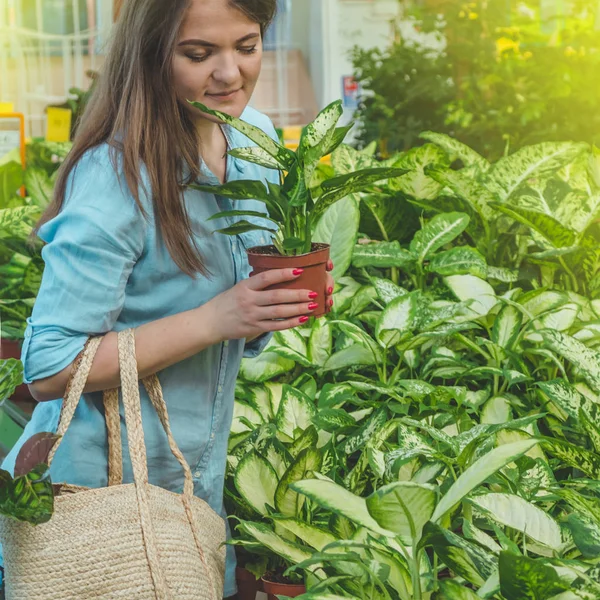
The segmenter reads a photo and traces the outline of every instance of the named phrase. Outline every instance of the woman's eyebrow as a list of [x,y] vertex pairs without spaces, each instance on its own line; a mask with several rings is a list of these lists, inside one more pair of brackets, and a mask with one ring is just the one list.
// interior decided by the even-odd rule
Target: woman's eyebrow
[[[204,40],[198,39],[189,39],[183,41],[178,44],[178,46],[200,46],[212,48],[216,48],[218,45]],[[236,44],[242,43],[260,37],[260,34],[256,33],[252,33],[245,36],[237,40]]]

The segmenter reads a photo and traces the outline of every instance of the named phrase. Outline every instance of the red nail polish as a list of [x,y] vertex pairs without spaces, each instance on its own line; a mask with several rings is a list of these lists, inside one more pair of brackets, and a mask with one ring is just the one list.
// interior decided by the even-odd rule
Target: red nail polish
[[316,292],[312,292],[308,294],[309,299],[316,299],[318,297],[318,293]]
[[293,270],[293,274],[294,276],[298,276],[302,274],[304,271],[304,269],[298,268]]
[[302,324],[306,323],[309,319],[309,317],[305,316],[301,317],[300,316],[299,322]]
[[333,293],[334,289],[333,287],[329,287],[327,293],[328,291],[329,296],[330,295]]
[[319,307],[318,303],[310,303],[308,307],[308,310],[312,311]]
[[331,306],[333,306],[334,302],[334,300],[332,299],[330,299],[329,304]]

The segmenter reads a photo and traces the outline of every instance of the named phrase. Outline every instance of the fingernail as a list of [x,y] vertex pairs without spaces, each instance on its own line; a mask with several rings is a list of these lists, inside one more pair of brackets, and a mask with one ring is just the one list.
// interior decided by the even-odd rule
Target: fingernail
[[319,307],[318,303],[310,303],[308,306],[308,310],[312,311]]
[[331,295],[333,293],[334,289],[333,287],[329,287],[328,290],[328,294]]
[[314,299],[318,297],[318,293],[316,292],[310,292],[308,295],[309,299]]
[[333,306],[334,302],[334,300],[332,299],[330,299],[329,304],[331,306]]
[[308,316],[304,316],[299,319],[299,322],[302,324],[306,323],[309,319],[309,317]]
[[298,276],[302,274],[304,271],[304,269],[298,268],[293,270],[293,274],[294,276]]

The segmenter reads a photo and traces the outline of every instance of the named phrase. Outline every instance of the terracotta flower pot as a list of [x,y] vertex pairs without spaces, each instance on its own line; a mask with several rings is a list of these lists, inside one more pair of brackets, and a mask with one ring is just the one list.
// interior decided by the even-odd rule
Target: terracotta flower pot
[[238,596],[240,600],[256,600],[257,593],[262,590],[261,581],[256,579],[254,575],[244,568],[240,567],[236,567],[236,581],[238,589]]
[[318,293],[318,297],[314,300],[319,306],[310,316],[321,317],[330,311],[330,307],[325,305],[326,300],[325,296],[327,280],[327,264],[330,254],[330,246],[325,244],[313,244],[312,252],[296,256],[283,256],[279,254],[274,246],[263,246],[251,248],[247,251],[249,263],[253,269],[255,275],[269,270],[291,268],[302,268],[304,271],[301,276],[294,280],[273,286],[268,289],[288,289],[309,290]]
[[306,586],[303,584],[289,584],[270,582],[263,578],[262,580],[264,592],[268,595],[268,600],[277,600],[278,595],[286,596],[292,598],[299,596],[306,593]]
[[[0,359],[10,359],[12,358],[20,360],[21,354],[21,343],[17,341],[2,338],[0,341]],[[27,385],[23,384],[18,386],[11,398],[16,401],[31,401],[32,399]]]

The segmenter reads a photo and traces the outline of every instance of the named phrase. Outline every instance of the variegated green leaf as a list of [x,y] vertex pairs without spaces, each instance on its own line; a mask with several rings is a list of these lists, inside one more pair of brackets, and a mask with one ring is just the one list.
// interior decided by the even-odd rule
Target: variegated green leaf
[[491,207],[507,215],[538,233],[554,246],[557,248],[563,248],[572,246],[576,240],[576,233],[562,224],[553,217],[547,214],[525,208],[515,205],[496,203],[491,204]]
[[500,446],[483,455],[460,476],[442,498],[432,517],[432,521],[438,521],[459,502],[463,500],[467,495],[482,483],[491,475],[530,450],[539,442],[534,439],[529,439]]
[[376,338],[383,347],[388,347],[395,346],[407,336],[411,334],[416,327],[419,314],[419,301],[420,293],[413,293],[397,298],[388,304],[382,313],[376,328]]
[[316,225],[312,238],[313,242],[330,244],[330,258],[334,265],[332,276],[336,279],[344,275],[351,264],[360,222],[360,213],[357,199],[353,196],[349,196],[333,205],[325,212]]
[[581,471],[591,478],[596,479],[600,478],[600,456],[596,453],[562,440],[555,438],[544,438],[543,445],[545,449],[568,465]]
[[16,388],[23,383],[23,365],[21,361],[14,359],[7,359],[3,360],[0,360],[0,405],[7,399],[13,395]]
[[464,302],[470,301],[469,310],[476,316],[486,316],[497,303],[497,300],[495,292],[491,285],[485,281],[472,275],[455,275],[444,278],[444,281],[458,299]]
[[352,259],[352,264],[358,268],[372,266],[381,268],[400,267],[410,264],[415,261],[415,256],[409,251],[401,247],[398,241],[391,242],[381,242],[370,244],[363,244],[355,246]]
[[581,374],[586,381],[595,391],[600,392],[600,353],[587,347],[582,343],[572,337],[561,332],[547,329],[539,331],[542,337],[545,345],[552,350],[577,366]]
[[394,166],[407,169],[408,173],[390,182],[390,189],[398,191],[417,200],[435,200],[441,190],[442,186],[427,174],[426,169],[430,166],[437,165],[444,166],[448,165],[448,158],[445,153],[436,146],[431,144],[427,144],[409,150],[398,158]]
[[357,524],[370,530],[394,538],[394,533],[381,527],[370,514],[367,508],[366,499],[351,493],[343,487],[331,481],[314,479],[297,482],[291,486],[296,491],[308,497],[320,506],[346,518]]
[[428,265],[428,270],[445,276],[450,275],[470,274],[483,279],[487,279],[487,264],[484,257],[475,249],[467,246],[462,247],[456,247],[444,252],[436,254]]
[[495,521],[503,525],[519,531],[535,541],[555,550],[559,549],[562,544],[561,532],[558,523],[544,511],[517,495],[504,493],[488,493],[471,498],[471,502]]
[[331,355],[322,368],[326,371],[331,371],[338,370],[359,365],[373,365],[377,363],[377,358],[373,351],[362,344],[357,343],[350,346]]
[[276,518],[277,527],[282,527],[316,550],[321,551],[327,546],[337,541],[336,537],[327,531],[307,523],[303,520],[291,518]]
[[296,160],[295,154],[291,151],[276,142],[266,133],[262,129],[251,124],[222,112],[213,110],[198,102],[190,102],[194,107],[207,114],[216,117],[240,132],[265,151],[280,164],[282,168],[289,169]]
[[54,509],[54,496],[52,484],[50,480],[48,466],[40,464],[27,474],[13,478],[8,472],[0,469],[0,514],[22,522],[38,525],[48,522],[52,516]]
[[586,516],[575,513],[571,513],[567,519],[567,524],[572,534],[574,543],[582,554],[587,558],[597,558],[600,554],[600,522],[593,520]]
[[315,319],[311,329],[308,346],[308,357],[312,364],[322,367],[326,362],[331,354],[332,348],[332,330],[328,321],[324,319]]
[[267,506],[275,507],[275,493],[278,483],[278,477],[276,472],[272,465],[264,458],[255,452],[250,452],[241,458],[235,473],[234,480],[237,491],[252,508],[260,514],[266,516],[268,512]]
[[576,388],[563,379],[557,379],[550,381],[541,381],[536,384],[548,397],[548,398],[569,416],[577,420],[581,407],[589,403],[585,398]]
[[483,223],[487,224],[487,222],[492,220],[494,212],[491,206],[497,199],[491,192],[466,173],[447,168],[445,169],[434,167],[426,170],[427,175],[442,185],[448,188],[471,207],[480,217]]
[[487,578],[491,576],[497,568],[497,561],[496,557],[479,546],[448,530],[441,527],[433,522],[429,522],[425,525],[422,545],[431,546],[444,563],[453,571],[471,583],[478,586],[483,585]]
[[312,473],[320,470],[322,463],[322,458],[320,452],[314,448],[307,448],[298,454],[294,461],[289,467],[279,482],[276,489],[274,497],[275,501],[275,506],[280,513],[286,516],[293,517],[299,517],[305,498],[290,488],[293,483],[310,477]]
[[407,542],[420,539],[424,525],[429,521],[433,513],[437,499],[435,487],[424,484],[416,484],[412,482],[395,482],[379,489],[367,498],[366,503],[368,511],[381,527],[393,531]]
[[294,368],[294,361],[285,358],[278,355],[273,352],[266,351],[255,358],[247,358],[242,360],[240,374],[244,380],[256,383],[261,383],[272,379]]
[[375,289],[380,300],[386,305],[390,303],[393,300],[408,293],[405,289],[386,279],[378,278],[373,277],[371,281]]
[[476,166],[481,173],[485,173],[490,168],[490,163],[470,147],[447,135],[430,131],[422,132],[419,137],[435,144],[445,151],[452,163],[457,159],[461,160],[465,166]]
[[487,173],[484,183],[501,201],[506,201],[532,178],[556,171],[573,161],[589,147],[585,144],[566,142],[557,143],[547,142],[535,145],[527,146],[509,156],[501,158]]
[[302,392],[288,385],[284,385],[282,398],[276,416],[276,423],[278,432],[293,440],[302,432],[310,426],[313,418],[316,413],[316,408],[313,402]]
[[283,166],[265,150],[257,146],[253,147],[239,148],[235,148],[229,151],[228,154],[235,158],[237,158],[249,162],[254,163],[266,168],[279,170]]
[[500,311],[494,322],[492,330],[492,341],[506,350],[512,350],[513,346],[518,338],[523,321],[523,317],[522,312],[512,305],[505,305]]
[[383,407],[373,414],[363,426],[344,439],[340,446],[341,451],[349,455],[364,447],[371,439],[385,424],[388,418],[386,409]]
[[312,213],[314,221],[317,222],[327,209],[338,201],[347,196],[364,190],[375,183],[392,178],[401,176],[406,170],[390,168],[372,168],[342,175],[326,181],[322,185],[323,193],[320,197]]
[[540,561],[506,551],[500,554],[499,569],[501,589],[503,597],[507,600],[534,600],[549,599],[563,591],[568,590],[569,586],[561,581],[556,570]]
[[302,562],[311,558],[312,553],[306,549],[285,539],[278,535],[268,526],[262,523],[257,523],[245,521],[241,521],[238,528],[252,538],[257,540],[260,544],[292,564],[297,564]]
[[461,213],[443,213],[434,217],[419,231],[415,235],[411,243],[410,248],[411,253],[415,255],[418,263],[421,263],[438,249],[452,241],[462,233],[468,225],[469,221],[468,215]]

